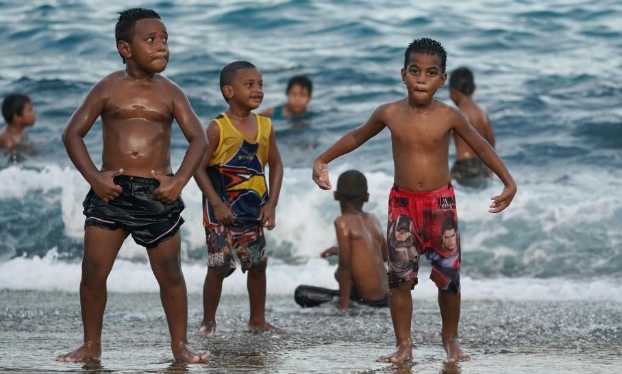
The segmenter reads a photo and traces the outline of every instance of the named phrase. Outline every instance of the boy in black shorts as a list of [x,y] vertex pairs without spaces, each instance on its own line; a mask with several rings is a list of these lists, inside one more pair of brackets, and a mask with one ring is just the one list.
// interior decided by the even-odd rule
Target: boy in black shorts
[[[149,9],[136,8],[121,12],[115,31],[118,51],[127,67],[105,77],[93,87],[82,104],[72,116],[63,134],[63,141],[71,160],[92,188],[83,203],[86,217],[80,296],[84,333],[84,344],[71,352],[57,357],[57,361],[70,362],[100,359],[101,353],[101,338],[103,319],[107,296],[106,281],[122,244],[130,233],[139,245],[146,247],[153,272],[160,286],[160,295],[167,319],[171,340],[171,349],[176,360],[193,363],[205,361],[210,353],[197,354],[187,346],[187,294],[180,261],[180,237],[179,228],[183,222],[180,214],[185,206],[179,194],[201,162],[206,148],[206,139],[198,119],[185,95],[177,85],[160,74],[167,66],[169,54],[167,30],[157,13]],[[178,123],[190,145],[177,172],[173,177],[170,162],[170,145],[173,119]],[[102,166],[99,170],[93,164],[83,139],[100,115],[102,120],[103,142]]]

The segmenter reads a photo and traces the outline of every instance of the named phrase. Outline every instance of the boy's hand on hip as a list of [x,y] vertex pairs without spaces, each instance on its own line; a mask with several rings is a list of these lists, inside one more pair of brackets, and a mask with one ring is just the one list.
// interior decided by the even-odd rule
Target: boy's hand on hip
[[501,194],[497,196],[491,197],[492,202],[490,206],[489,213],[496,213],[500,212],[509,206],[513,199],[517,191],[516,184],[513,185],[504,187],[504,188]]
[[117,171],[107,171],[99,173],[95,182],[91,186],[96,195],[106,204],[111,201],[117,198],[122,192],[122,187],[114,183],[114,177],[122,174],[124,169],[120,169]]
[[216,220],[220,225],[232,225],[235,221],[235,217],[232,212],[231,208],[227,203],[221,202],[211,206],[213,207]]
[[181,193],[183,186],[179,183],[173,178],[166,176],[162,176],[158,174],[152,170],[151,172],[153,177],[161,183],[154,191],[154,196],[164,203],[167,204],[171,204],[176,201]]
[[327,164],[316,160],[313,166],[313,172],[312,177],[316,184],[322,189],[326,190],[330,190],[332,187],[329,180],[328,168]]

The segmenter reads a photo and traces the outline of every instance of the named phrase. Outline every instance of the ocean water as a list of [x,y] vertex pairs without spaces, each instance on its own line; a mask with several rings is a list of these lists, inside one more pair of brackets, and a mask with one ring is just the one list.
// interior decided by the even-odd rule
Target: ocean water
[[[477,83],[476,100],[489,111],[497,140],[497,150],[518,183],[519,190],[510,208],[497,215],[488,213],[489,198],[501,192],[502,184],[496,180],[483,191],[456,187],[463,253],[462,297],[466,305],[505,303],[521,306],[541,303],[567,309],[575,305],[595,305],[593,312],[613,315],[598,326],[609,341],[621,346],[622,317],[622,200],[619,193],[622,187],[622,23],[622,3],[615,0],[497,0],[416,2],[355,0],[339,2],[305,0],[227,1],[136,1],[132,2],[83,0],[0,0],[0,37],[4,46],[0,59],[0,96],[19,90],[33,98],[38,123],[28,131],[30,139],[43,141],[35,153],[16,165],[0,155],[0,289],[10,294],[64,295],[77,301],[84,220],[81,203],[89,187],[67,157],[60,136],[69,118],[93,84],[112,71],[124,68],[115,47],[114,30],[117,12],[131,6],[151,7],[160,13],[169,31],[171,56],[165,75],[182,87],[204,125],[226,107],[219,91],[218,76],[223,65],[235,60],[250,60],[262,70],[266,94],[262,108],[283,102],[287,78],[304,73],[314,80],[313,120],[303,128],[285,121],[275,121],[276,138],[286,167],[277,216],[277,227],[266,235],[269,245],[268,296],[284,309],[298,283],[337,288],[333,275],[335,264],[317,258],[321,250],[335,243],[332,221],[339,211],[331,193],[318,189],[310,178],[312,160],[342,134],[363,122],[379,104],[405,96],[399,73],[407,44],[414,38],[431,37],[442,41],[448,52],[447,70],[466,65],[473,69]],[[392,161],[389,134],[386,130],[354,152],[330,164],[333,181],[343,171],[356,167],[367,174],[371,197],[366,207],[385,222],[388,192],[392,183]],[[199,299],[206,270],[206,252],[199,190],[192,180],[182,192],[187,206],[182,234],[183,265],[190,298]],[[138,295],[158,292],[144,249],[129,239],[124,245],[107,284],[111,293]],[[436,287],[426,278],[430,268],[423,266],[414,298],[432,304],[436,298]],[[233,299],[246,295],[245,277],[237,271],[226,282],[222,294]],[[96,166],[101,162],[101,128],[98,121],[85,139]],[[177,168],[187,145],[180,131],[174,131],[172,163]],[[447,88],[438,91],[437,98],[449,103]],[[79,330],[79,316],[74,315],[71,327]],[[387,330],[382,341],[390,341],[392,332]],[[472,332],[463,322],[463,336]],[[390,323],[385,312],[382,323]]]

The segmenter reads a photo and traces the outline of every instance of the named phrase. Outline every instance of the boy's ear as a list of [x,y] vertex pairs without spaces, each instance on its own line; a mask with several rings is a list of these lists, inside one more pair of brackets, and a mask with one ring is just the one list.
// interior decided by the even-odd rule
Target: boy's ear
[[441,79],[439,87],[445,86],[444,85],[444,84],[446,81],[447,77],[447,73],[445,72],[441,74]]
[[337,191],[335,191],[333,192],[334,200],[339,201],[339,196]]
[[369,200],[369,193],[366,193],[364,200],[364,202],[368,202]]
[[406,78],[406,71],[403,67],[400,71],[401,75],[401,77],[403,84],[407,83],[405,82]]
[[224,85],[222,88],[222,92],[224,96],[228,99],[231,99],[233,96],[233,87],[230,85]]
[[120,39],[117,43],[117,47],[118,51],[125,60],[126,60],[130,59],[132,55],[130,43],[127,42]]

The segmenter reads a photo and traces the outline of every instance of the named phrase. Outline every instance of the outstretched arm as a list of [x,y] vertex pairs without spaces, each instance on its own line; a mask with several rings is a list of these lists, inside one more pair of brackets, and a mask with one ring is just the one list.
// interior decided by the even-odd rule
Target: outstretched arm
[[313,179],[320,188],[327,190],[332,189],[328,176],[328,163],[337,158],[354,150],[363,144],[368,140],[379,133],[385,126],[384,122],[382,118],[386,105],[377,108],[368,120],[360,126],[348,132],[330,147],[326,151],[316,158],[313,167]]
[[456,116],[455,124],[453,129],[469,146],[477,155],[500,179],[504,185],[504,189],[500,195],[492,197],[493,202],[491,203],[489,212],[494,213],[500,212],[509,206],[517,190],[516,183],[498,155],[490,144],[481,136],[477,132],[467,121],[462,114],[455,110]]

